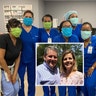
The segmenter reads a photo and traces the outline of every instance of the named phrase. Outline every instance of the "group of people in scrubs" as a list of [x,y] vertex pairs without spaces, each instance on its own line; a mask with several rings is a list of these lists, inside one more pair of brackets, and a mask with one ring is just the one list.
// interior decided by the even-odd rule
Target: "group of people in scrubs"
[[[95,45],[96,36],[92,36],[92,25],[88,22],[86,22],[82,24],[78,24],[78,15],[77,11],[71,10],[73,11],[69,11],[64,15],[65,19],[65,20],[61,22],[59,30],[60,34],[54,37],[52,41],[55,42],[84,42],[84,75],[85,73],[84,78],[84,86],[60,86],[58,88],[59,92],[59,96],[66,96],[66,87],[68,88],[68,96],[82,96],[82,93],[85,96],[95,96],[96,94],[96,89],[95,91],[96,83],[96,79],[94,75],[96,75],[95,70],[96,72],[96,63],[95,58],[96,60],[95,54],[96,56],[95,52],[95,48],[96,44]],[[44,96],[49,96],[49,91],[51,92],[51,96],[56,96],[55,91],[55,86],[44,86],[43,88],[44,92]],[[51,31],[51,28],[50,29]],[[47,31],[46,32],[47,34]],[[90,82],[92,83],[89,83]],[[53,91],[55,92],[52,92]]]
[[[73,11],[68,11],[64,16],[64,21],[61,22],[59,30],[52,28],[53,20],[52,16],[49,14],[44,15],[42,19],[43,28],[38,28],[34,26],[33,25],[34,19],[34,15],[32,11],[28,10],[26,10],[23,15],[23,22],[21,26],[21,24],[18,20],[14,20],[14,19],[8,21],[7,27],[9,34],[5,35],[0,35],[0,71],[2,75],[1,76],[1,81],[0,81],[2,92],[4,96],[16,96],[18,93],[18,96],[25,96],[24,87],[24,76],[26,71],[27,71],[28,91],[28,96],[35,96],[35,49],[35,43],[38,42],[46,42],[50,43],[55,42],[75,42],[73,43],[80,42],[84,42],[84,77],[85,83],[84,81],[84,86],[62,86],[58,86],[59,94],[59,96],[66,96],[66,87],[68,88],[68,96],[77,96],[77,94],[83,96],[79,93],[83,92],[84,96],[95,96],[96,94],[96,48],[96,36],[92,36],[92,26],[90,23],[86,22],[82,24],[78,24],[78,15],[77,11],[71,10]],[[55,86],[44,86],[43,88],[44,92],[44,96],[49,96],[49,90],[51,90],[50,92],[51,96],[56,96],[55,90]],[[19,85],[17,81],[17,74],[19,73],[20,80],[21,82],[20,86],[16,86]],[[11,73],[11,69],[13,69],[13,73]],[[14,50],[14,52],[12,51],[11,46]],[[11,66],[12,68],[9,67]]]

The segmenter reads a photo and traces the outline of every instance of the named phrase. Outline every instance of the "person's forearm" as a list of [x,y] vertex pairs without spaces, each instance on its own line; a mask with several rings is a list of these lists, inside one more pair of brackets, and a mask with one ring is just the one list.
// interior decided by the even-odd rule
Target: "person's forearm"
[[12,73],[16,76],[17,75],[20,62],[20,54],[16,60],[15,59],[15,64],[14,73]]
[[91,67],[92,69],[96,69],[96,61]]
[[0,65],[2,69],[5,69],[3,70],[9,74],[11,74],[10,69],[8,67],[6,62],[4,58],[0,58]]

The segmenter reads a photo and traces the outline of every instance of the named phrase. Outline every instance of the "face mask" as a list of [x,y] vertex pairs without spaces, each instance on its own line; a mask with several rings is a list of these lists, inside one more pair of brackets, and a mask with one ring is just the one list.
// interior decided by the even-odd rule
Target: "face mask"
[[45,29],[50,29],[52,26],[52,22],[43,22],[43,25]]
[[63,36],[68,37],[70,37],[72,34],[72,28],[70,27],[68,28],[62,28],[61,31],[63,35]]
[[91,37],[91,35],[92,31],[81,31],[81,37],[84,41],[85,40]]
[[23,22],[26,26],[31,26],[33,22],[33,18],[25,18],[24,17]]
[[20,37],[22,30],[22,29],[18,27],[16,28],[11,28],[11,32],[10,32],[13,36],[17,38]]
[[78,22],[78,18],[70,18],[70,22],[71,22],[73,26],[77,26]]

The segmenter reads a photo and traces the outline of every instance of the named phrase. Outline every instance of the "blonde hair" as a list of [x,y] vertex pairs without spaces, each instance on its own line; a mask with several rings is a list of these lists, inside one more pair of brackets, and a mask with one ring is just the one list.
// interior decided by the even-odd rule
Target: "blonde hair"
[[71,72],[73,71],[77,71],[77,65],[75,55],[73,51],[71,50],[67,50],[63,52],[62,59],[61,58],[62,62],[61,60],[60,70],[61,74],[64,73],[66,74],[66,67],[64,65],[63,60],[65,56],[66,55],[70,53],[71,53],[74,60],[75,61],[72,69]]

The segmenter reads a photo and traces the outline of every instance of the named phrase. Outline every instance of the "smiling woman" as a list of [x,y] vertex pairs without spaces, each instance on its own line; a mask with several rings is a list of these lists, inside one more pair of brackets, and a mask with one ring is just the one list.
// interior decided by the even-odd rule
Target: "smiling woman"
[[83,85],[84,82],[83,77],[83,73],[82,73],[78,71],[77,72],[77,68],[75,56],[74,52],[71,50],[67,50],[63,53],[62,57],[61,72],[61,82],[60,80],[61,85],[64,85],[71,86],[69,85],[76,86],[78,85],[79,86]]

